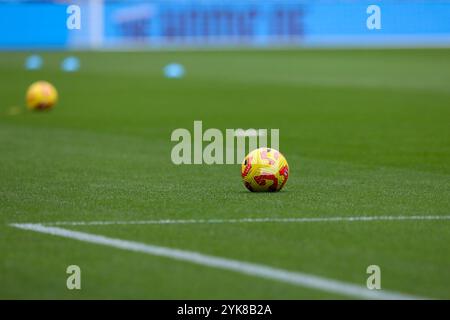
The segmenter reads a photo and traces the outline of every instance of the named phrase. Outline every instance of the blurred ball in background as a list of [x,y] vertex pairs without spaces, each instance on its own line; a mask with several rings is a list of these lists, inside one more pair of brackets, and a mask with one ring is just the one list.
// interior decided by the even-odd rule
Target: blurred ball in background
[[58,99],[58,94],[55,88],[51,83],[44,81],[37,81],[30,85],[27,91],[26,96],[26,101],[28,109],[33,110],[47,110],[52,108],[56,103]]
[[180,64],[176,63],[170,63],[164,67],[164,74],[166,78],[181,78],[185,75],[185,71],[184,67]]

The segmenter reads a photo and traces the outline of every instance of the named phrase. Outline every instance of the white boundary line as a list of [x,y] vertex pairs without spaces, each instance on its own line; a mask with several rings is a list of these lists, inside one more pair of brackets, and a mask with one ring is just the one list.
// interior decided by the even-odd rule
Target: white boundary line
[[295,272],[258,264],[240,261],[221,257],[212,256],[193,251],[183,250],[130,241],[82,232],[69,230],[57,227],[52,227],[36,224],[24,224],[11,224],[11,226],[24,230],[28,230],[51,235],[112,247],[129,251],[140,252],[150,255],[164,257],[180,261],[190,262],[199,265],[226,270],[263,278],[275,280],[307,288],[314,289],[346,296],[367,299],[424,299],[422,298],[384,290],[370,290],[362,286],[299,272]]
[[329,217],[281,218],[268,217],[264,218],[252,218],[230,219],[173,219],[151,220],[107,221],[64,221],[43,223],[39,223],[40,225],[55,226],[67,225],[70,226],[87,226],[92,225],[96,226],[107,225],[127,225],[168,224],[222,224],[245,223],[300,223],[323,222],[361,222],[384,221],[409,221],[432,220],[450,220],[450,215],[419,216],[415,215],[413,216],[376,216],[342,217]]

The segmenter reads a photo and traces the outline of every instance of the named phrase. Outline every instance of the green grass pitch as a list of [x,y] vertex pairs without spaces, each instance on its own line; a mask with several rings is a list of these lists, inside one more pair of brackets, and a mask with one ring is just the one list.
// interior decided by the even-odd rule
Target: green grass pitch
[[[82,62],[79,73],[60,72],[59,65],[68,52],[43,53],[44,67],[38,71],[24,71],[25,53],[0,53],[0,298],[249,298],[258,299],[347,298],[341,295],[218,269],[13,228],[8,224],[25,222],[146,220],[169,219],[220,219],[278,217],[436,216],[450,214],[450,50],[327,50],[155,52],[101,53],[75,52]],[[432,221],[406,221],[144,225],[74,226],[69,229],[255,263],[365,286],[367,265],[381,266],[382,289],[431,298],[450,298],[450,220]],[[170,134],[176,128],[192,128],[194,120],[202,120],[204,128],[280,128],[280,148],[290,164],[290,177],[283,191],[275,194],[254,194],[247,191],[241,182],[239,165],[173,165],[170,160],[171,147]],[[41,113],[28,112],[24,107],[24,92],[31,82],[42,79],[52,82],[59,91],[60,101],[53,111]],[[82,290],[66,289],[66,267],[73,263],[82,268]],[[162,74],[163,65],[175,61],[184,65],[188,74],[182,79],[165,79]]]

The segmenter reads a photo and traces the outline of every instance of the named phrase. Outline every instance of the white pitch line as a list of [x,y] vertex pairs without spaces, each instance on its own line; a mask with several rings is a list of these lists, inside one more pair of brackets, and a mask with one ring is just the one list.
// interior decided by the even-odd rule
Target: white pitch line
[[74,226],[87,226],[91,225],[95,226],[108,225],[149,225],[154,224],[158,225],[171,224],[221,224],[244,223],[300,223],[323,222],[361,222],[384,221],[403,221],[434,220],[450,220],[450,215],[426,216],[419,216],[376,216],[342,217],[333,217],[287,218],[276,218],[272,217],[260,218],[223,219],[173,219],[151,220],[109,221],[65,221],[42,223],[38,223],[42,225],[53,226],[63,225]]
[[220,257],[212,256],[192,251],[177,249],[108,237],[99,235],[76,231],[69,230],[57,227],[51,227],[38,224],[11,224],[11,226],[18,228],[66,238],[74,239],[85,242],[108,246],[129,251],[139,252],[155,256],[165,257],[171,259],[193,263],[199,265],[226,270],[248,275],[275,280],[307,288],[314,289],[346,296],[367,299],[424,299],[419,297],[383,290],[370,290],[362,286],[317,276],[305,273],[289,271],[264,265],[241,261]]

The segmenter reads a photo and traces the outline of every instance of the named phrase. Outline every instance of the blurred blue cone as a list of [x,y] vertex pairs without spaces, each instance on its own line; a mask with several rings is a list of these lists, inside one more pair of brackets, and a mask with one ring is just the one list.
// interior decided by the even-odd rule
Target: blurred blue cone
[[64,59],[61,64],[61,69],[66,72],[74,72],[78,71],[80,67],[80,63],[79,59],[73,56],[71,56]]
[[176,63],[172,63],[167,65],[164,67],[164,73],[165,77],[170,78],[181,78],[183,77],[185,73],[185,69],[184,68],[181,64]]
[[25,68],[28,70],[37,70],[41,68],[43,64],[43,59],[38,55],[32,55],[28,57],[27,58],[25,62]]

